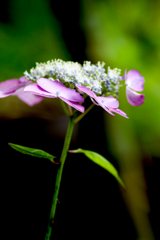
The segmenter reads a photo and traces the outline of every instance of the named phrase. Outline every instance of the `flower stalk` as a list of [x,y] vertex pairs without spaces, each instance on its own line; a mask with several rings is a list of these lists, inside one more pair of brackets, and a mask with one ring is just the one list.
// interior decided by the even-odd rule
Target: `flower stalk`
[[64,164],[67,156],[67,152],[69,148],[70,143],[73,131],[74,125],[74,116],[75,118],[74,114],[72,117],[69,117],[69,121],[68,128],[67,130],[65,139],[62,152],[60,159],[60,164],[58,169],[57,172],[56,180],[55,185],[54,192],[51,209],[50,215],[47,232],[45,238],[45,240],[50,240],[51,235],[53,226],[56,209],[58,198],[58,197],[60,186],[62,175]]
[[86,111],[78,116],[75,120],[74,118],[74,124],[78,123],[91,109],[96,105],[94,104],[93,104],[89,106],[87,110],[86,108]]
[[[49,219],[47,232],[45,238],[45,240],[50,240],[51,235],[54,222],[54,220],[56,209],[58,198],[58,197],[60,186],[62,175],[64,165],[67,155],[67,154],[71,140],[72,135],[74,127],[74,125],[80,121],[93,107],[94,105],[93,103],[85,112],[76,118],[77,112],[76,112],[71,116],[68,115],[70,114],[67,114],[69,121],[67,130],[63,147],[59,163],[59,167],[57,171],[57,174],[55,184],[54,193],[51,208],[50,215]],[[63,107],[66,113],[67,109],[64,107],[66,106],[62,104]],[[72,112],[72,109],[71,110]]]

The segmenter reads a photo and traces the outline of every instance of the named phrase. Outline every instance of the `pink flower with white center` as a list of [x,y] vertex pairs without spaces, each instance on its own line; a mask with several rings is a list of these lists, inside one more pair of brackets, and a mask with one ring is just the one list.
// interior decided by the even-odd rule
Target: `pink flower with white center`
[[37,78],[37,83],[34,83],[29,85],[24,88],[24,92],[31,92],[31,93],[45,97],[51,98],[55,98],[59,97],[62,101],[66,102],[66,103],[79,111],[83,113],[85,109],[84,108],[79,102],[84,102],[84,100],[82,96],[74,89],[72,89],[65,87],[62,83],[57,80],[52,80],[44,78],[39,78],[38,80]]
[[134,106],[138,106],[143,104],[144,102],[145,95],[144,94],[136,93],[143,91],[144,87],[144,85],[143,85],[145,81],[144,77],[139,73],[139,71],[133,69],[129,71],[127,75],[127,70],[125,70],[125,74],[122,80],[125,79],[126,87],[126,93],[127,99],[130,104]]
[[102,107],[105,110],[112,115],[115,116],[113,113],[114,112],[119,114],[123,116],[124,117],[128,118],[126,114],[122,110],[118,109],[119,105],[119,103],[117,99],[112,96],[105,97],[101,96],[97,96],[96,94],[86,87],[78,85],[75,86],[81,91],[79,92],[87,93],[85,94],[89,95],[94,104],[95,104]]
[[31,82],[32,81],[28,81],[25,77],[21,77],[20,79],[15,79],[7,80],[3,82],[0,83],[0,98],[3,98],[11,95],[15,95],[20,99],[27,104],[27,105],[32,106],[39,103],[40,102],[45,98],[43,97],[37,96],[33,94],[29,93],[24,93],[24,88],[27,84]]

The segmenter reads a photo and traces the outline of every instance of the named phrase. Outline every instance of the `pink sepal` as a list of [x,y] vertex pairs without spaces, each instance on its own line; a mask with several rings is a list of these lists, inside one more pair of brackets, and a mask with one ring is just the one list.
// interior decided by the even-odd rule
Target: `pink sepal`
[[37,80],[37,84],[42,88],[50,93],[51,93],[56,96],[57,94],[59,98],[60,96],[70,101],[75,102],[84,102],[84,100],[82,96],[77,92],[76,91],[75,89],[71,89],[66,87],[60,82],[56,80],[53,81],[53,80],[42,78],[41,78]]
[[134,91],[127,87],[126,88],[126,93],[127,99],[130,104],[134,106],[139,106],[143,104],[144,102],[145,95],[144,94],[140,94]]
[[31,106],[33,106],[41,102],[44,98],[45,97],[35,95],[35,94],[28,92],[24,92],[24,88],[20,88],[22,89],[18,89],[13,95],[16,95],[17,97],[28,105]]
[[143,91],[144,87],[144,84],[145,80],[143,76],[139,73],[139,71],[133,69],[129,71],[127,75],[126,82],[127,86],[132,89],[139,92]]
[[62,97],[60,97],[61,100],[65,102],[69,105],[81,112],[84,113],[85,109],[82,105],[75,102],[70,101]]
[[25,87],[24,90],[25,94],[27,92],[31,92],[31,93],[45,97],[52,98],[56,98],[57,96],[53,94],[46,91],[37,85],[37,83],[32,83],[34,84],[31,84]]

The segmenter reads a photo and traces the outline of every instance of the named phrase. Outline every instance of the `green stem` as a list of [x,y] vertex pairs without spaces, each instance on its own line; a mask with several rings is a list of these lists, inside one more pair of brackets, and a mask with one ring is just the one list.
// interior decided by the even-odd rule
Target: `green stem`
[[62,173],[65,161],[67,154],[68,149],[70,144],[72,134],[74,126],[74,121],[73,123],[74,117],[70,117],[67,131],[66,135],[62,152],[60,159],[60,163],[59,167],[57,171],[57,174],[56,179],[54,192],[51,209],[49,222],[48,225],[48,230],[45,237],[45,240],[50,240],[52,230],[53,226],[56,209],[56,208],[58,197],[60,186],[61,179],[62,177]]
[[93,105],[89,105],[91,106],[89,107],[88,108],[85,112],[81,114],[75,119],[74,120],[74,124],[78,123],[91,109],[95,106],[95,104],[91,104]]

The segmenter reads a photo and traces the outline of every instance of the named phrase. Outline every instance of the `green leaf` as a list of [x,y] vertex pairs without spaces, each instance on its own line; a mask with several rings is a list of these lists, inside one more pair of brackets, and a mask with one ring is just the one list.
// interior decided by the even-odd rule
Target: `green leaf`
[[54,163],[56,162],[52,159],[56,158],[52,155],[42,150],[38,149],[30,148],[19,145],[14,144],[12,143],[8,143],[12,148],[24,154],[27,154],[32,156],[41,158],[45,158],[49,159],[52,163]]
[[113,175],[121,185],[124,189],[125,187],[125,186],[118,174],[117,170],[115,168],[109,161],[99,154],[95,152],[87,150],[79,149],[75,150],[70,150],[67,152],[76,153],[82,153],[84,154],[91,160],[95,163],[102,167]]

